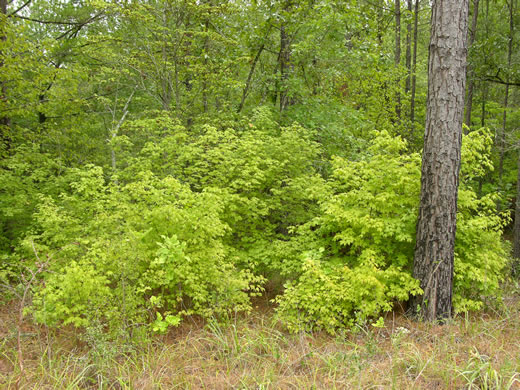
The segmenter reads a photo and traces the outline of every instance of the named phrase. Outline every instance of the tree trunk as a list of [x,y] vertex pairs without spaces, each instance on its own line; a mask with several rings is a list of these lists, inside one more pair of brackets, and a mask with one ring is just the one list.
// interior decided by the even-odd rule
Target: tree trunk
[[[508,58],[507,56],[508,72],[506,78],[505,92],[504,97],[504,105],[502,123],[502,127],[500,135],[500,144],[498,173],[500,190],[503,190],[503,168],[505,155],[506,143],[507,115],[509,101],[510,86],[509,83],[510,80],[509,71],[511,67],[512,54],[514,34],[514,11],[513,4],[514,0],[510,0],[507,4],[509,9],[509,26],[508,49]],[[500,201],[499,204],[501,206]]]
[[[399,67],[401,60],[401,9],[400,0],[395,0],[395,63],[398,73],[399,71]],[[397,81],[398,89],[397,87],[396,102],[396,107],[395,109],[398,120],[401,118],[401,92],[399,87],[400,79],[398,75]]]
[[420,281],[423,295],[415,298],[412,307],[427,321],[440,320],[451,317],[452,309],[454,254],[459,176],[466,73],[468,0],[437,0],[433,2],[429,59],[427,112],[422,163],[420,202],[414,263],[414,277]]
[[[124,106],[122,114],[118,121],[116,123],[117,103],[117,96],[113,110],[109,109],[112,113],[112,122],[110,132],[110,140],[108,141],[113,141],[118,135],[119,131],[127,116],[129,112],[129,106],[137,89],[137,86],[132,92],[128,98]],[[112,144],[110,144],[111,161],[112,172],[115,176],[117,167],[117,163],[115,150]],[[118,184],[117,180],[116,178],[115,183]]]
[[[38,109],[38,121],[40,125],[44,125],[47,119],[47,118],[46,114],[42,111],[40,107]],[[38,101],[40,106],[44,104],[45,100],[45,94],[43,93],[41,93],[38,98]]]
[[283,112],[285,108],[289,105],[288,92],[288,86],[287,84],[289,76],[290,49],[290,41],[284,24],[282,24],[280,30],[280,51],[279,56],[280,74],[281,81],[279,97],[280,112]]
[[[411,62],[412,30],[412,25],[410,21],[407,22],[406,45],[406,56],[405,60],[406,64],[407,74],[405,89],[406,94],[410,93],[412,70],[411,66]],[[413,11],[413,0],[407,0],[407,9],[411,15]]]
[[[10,128],[11,122],[9,116],[5,115],[0,116],[0,128],[1,140],[2,144],[0,148],[0,156],[9,151],[11,147],[11,143]],[[7,0],[0,0],[0,41],[6,41],[6,33],[5,29],[7,26]],[[1,81],[0,86],[0,101],[5,102],[7,98],[7,92],[5,83]],[[2,54],[0,51],[0,71],[4,65],[2,58]]]
[[414,44],[413,48],[412,65],[411,91],[410,104],[410,113],[411,129],[413,134],[415,126],[415,107],[416,85],[416,73],[417,55],[418,33],[418,26],[419,4],[419,0],[415,0],[414,17],[414,31],[413,38]]
[[[163,39],[161,51],[162,56],[161,69],[158,73],[158,77],[160,78],[161,90],[160,97],[162,105],[162,109],[165,111],[170,111],[171,106],[172,92],[172,86],[171,73],[168,68],[169,58],[168,43],[168,38],[164,37]],[[169,18],[167,6],[165,4],[162,14],[162,27],[166,29],[169,24]]]
[[203,62],[204,64],[204,68],[207,73],[203,74],[202,89],[202,94],[203,112],[206,113],[208,112],[208,72],[209,41],[209,19],[206,19],[205,22],[204,33],[205,31],[204,48],[204,58]]
[[518,160],[517,165],[518,171],[517,176],[516,199],[515,215],[514,226],[513,253],[513,257],[520,260],[520,151],[518,151]]
[[[186,19],[185,27],[187,32],[185,33],[186,41],[184,45],[185,47],[185,54],[186,62],[185,60],[186,74],[184,80],[185,87],[187,99],[193,101],[191,92],[193,88],[191,70],[191,64],[189,59],[188,59],[191,54],[191,49],[193,34],[189,30],[190,26],[190,22],[189,18]],[[191,129],[193,122],[193,113],[188,104],[187,112],[186,125],[187,129]]]
[[518,277],[520,274],[520,151],[517,151],[518,155],[517,168],[518,169],[517,176],[516,199],[514,226],[513,249],[513,255],[514,259],[512,266],[512,272],[513,276]]
[[376,7],[377,11],[377,29],[376,36],[378,44],[379,50],[382,51],[383,49],[383,37],[384,15],[384,7],[380,5],[373,5]]
[[488,94],[488,83],[485,81],[483,81],[483,92],[481,108],[481,127],[485,127],[486,123],[486,105]]
[[[472,103],[473,101],[474,86],[475,82],[472,67],[468,64],[467,74],[468,72],[468,86],[466,102],[465,122],[466,126],[470,127],[471,125]],[[471,47],[475,41],[477,25],[478,17],[479,4],[479,0],[474,0],[473,5],[472,26],[470,31],[469,38],[468,46]]]
[[261,54],[263,51],[266,43],[262,43],[258,50],[256,55],[254,59],[253,60],[243,92],[240,104],[239,105],[237,112],[240,113],[243,109],[248,92],[251,85],[253,74]]

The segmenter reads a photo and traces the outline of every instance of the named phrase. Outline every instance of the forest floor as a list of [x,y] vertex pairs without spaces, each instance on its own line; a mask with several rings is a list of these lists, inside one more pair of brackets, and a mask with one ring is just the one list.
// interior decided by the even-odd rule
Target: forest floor
[[273,322],[273,309],[261,302],[250,316],[236,318],[225,324],[189,320],[166,335],[156,337],[144,346],[128,348],[99,339],[89,344],[72,329],[67,328],[54,331],[30,324],[24,324],[21,335],[23,376],[20,368],[17,347],[17,303],[0,307],[0,389],[22,389],[355,389],[520,389],[520,288],[511,288],[503,309],[457,317],[444,326],[416,322],[397,313],[387,314],[384,327],[360,326],[354,330],[333,336],[322,333],[306,334],[287,334],[280,325]]

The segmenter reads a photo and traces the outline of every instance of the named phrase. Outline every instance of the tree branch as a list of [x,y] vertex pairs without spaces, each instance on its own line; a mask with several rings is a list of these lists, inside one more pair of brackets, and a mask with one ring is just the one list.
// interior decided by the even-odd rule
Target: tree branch
[[237,111],[239,114],[242,110],[249,90],[256,65],[265,46],[265,43],[262,43],[258,50],[256,55],[252,63],[248,76],[245,87],[244,88],[242,98],[239,107]]
[[[7,16],[12,17],[24,20],[42,24],[59,25],[72,27],[57,37],[56,40],[59,40],[72,33],[73,35],[78,33],[83,27],[92,22],[96,20],[103,15],[103,12],[99,12],[99,13],[83,21],[75,21],[71,22],[67,21],[43,20],[23,16],[14,14],[19,11],[18,10]],[[27,4],[33,0],[28,0]]]
[[9,17],[13,17],[24,20],[38,23],[42,24],[63,25],[77,26],[82,24],[82,22],[67,22],[61,21],[43,20],[32,18],[14,14],[15,13],[11,13],[10,15],[9,13]]
[[24,4],[14,11],[9,14],[8,17],[16,16],[16,14],[24,8],[31,3],[32,0],[27,0]]
[[56,38],[56,40],[59,40],[72,33],[73,36],[76,36],[82,28],[86,26],[87,24],[91,23],[96,20],[101,16],[103,15],[103,11],[99,13],[86,20],[85,21],[76,23],[73,27]]
[[508,81],[504,80],[497,76],[486,76],[478,78],[481,81],[486,81],[503,85],[516,86],[520,86],[520,81]]

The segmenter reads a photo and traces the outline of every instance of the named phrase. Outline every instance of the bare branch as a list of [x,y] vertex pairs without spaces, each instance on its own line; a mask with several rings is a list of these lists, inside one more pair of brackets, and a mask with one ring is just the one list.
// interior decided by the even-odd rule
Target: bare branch
[[9,14],[8,17],[16,16],[16,14],[24,8],[31,3],[32,0],[27,0],[24,4],[14,11]]
[[43,20],[37,19],[23,16],[19,15],[16,15],[12,13],[8,16],[24,20],[42,24],[61,25],[77,26],[82,24],[82,22],[67,22],[63,21]]
[[480,81],[486,81],[503,85],[516,86],[520,86],[520,81],[508,81],[503,79],[499,76],[500,70],[499,70],[496,75],[492,76],[487,75],[480,77],[479,78]]

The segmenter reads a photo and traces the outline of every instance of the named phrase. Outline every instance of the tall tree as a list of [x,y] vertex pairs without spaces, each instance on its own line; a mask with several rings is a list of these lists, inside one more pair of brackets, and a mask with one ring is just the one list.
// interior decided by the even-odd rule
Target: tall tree
[[[510,90],[510,70],[513,51],[514,29],[514,0],[510,0],[505,2],[508,8],[509,26],[508,42],[507,63],[507,73],[505,81],[505,89],[503,105],[502,127],[500,135],[499,156],[499,161],[498,172],[500,189],[503,189],[503,172],[506,144],[507,111],[508,110]],[[499,208],[501,205],[499,202]]]
[[414,129],[415,118],[416,82],[417,55],[418,35],[418,28],[419,6],[419,0],[415,0],[414,15],[413,40],[413,52],[411,68],[411,75],[412,73],[411,82],[411,86],[410,109],[410,118],[412,132]]
[[427,113],[424,140],[421,177],[421,191],[414,264],[414,277],[420,280],[423,295],[414,299],[414,310],[418,307],[421,315],[428,321],[439,320],[451,317],[452,313],[454,254],[461,149],[462,125],[464,106],[467,45],[467,25],[469,0],[434,0],[432,7],[432,11],[428,81]]
[[[398,69],[397,71],[399,72],[399,68],[401,61],[401,7],[400,0],[395,0],[395,11],[394,9],[395,17],[395,64]],[[398,88],[396,99],[396,115],[399,120],[401,116],[401,93]],[[399,84],[399,76],[397,81]]]
[[[5,113],[0,116],[0,132],[2,135],[1,139],[2,143],[2,147],[0,150],[0,154],[2,151],[2,149],[9,150],[10,146],[10,134],[9,136],[10,119]],[[6,40],[7,12],[7,0],[0,0],[0,41],[5,42]],[[6,86],[4,81],[0,81],[0,101],[4,101],[6,98]],[[0,69],[2,69],[4,64],[3,59],[3,54],[0,49]]]
[[[518,151],[517,164],[517,185],[516,189],[517,197],[515,210],[514,227],[513,257],[520,260],[520,196],[519,198],[520,192],[520,151]],[[517,262],[515,263],[516,269],[513,270],[516,274],[520,273],[520,264],[517,259]]]
[[[520,264],[518,260],[520,257],[520,151],[518,151],[517,164],[517,170],[518,168],[517,177],[516,200],[514,228],[513,255],[517,260],[514,264],[513,272],[516,274],[520,273]],[[515,0],[511,0],[508,4],[509,10],[509,16],[510,20],[509,29],[508,54],[508,67],[510,67],[512,58],[514,32],[515,28],[514,23]],[[505,94],[504,101],[503,124],[503,132],[505,132],[507,117],[507,113],[509,94],[509,84],[507,84]],[[509,80],[509,75],[506,79]]]
[[[471,119],[474,88],[475,81],[473,71],[468,64],[467,74],[468,72],[468,86],[466,102],[466,107],[465,118],[464,122],[469,128],[471,125]],[[471,30],[470,29],[468,46],[471,48],[473,45],[475,40],[477,27],[479,4],[479,0],[473,0],[473,10]]]
[[[407,30],[406,35],[406,65],[407,75],[406,79],[405,90],[406,94],[408,94],[410,90],[411,86],[411,75],[412,71],[411,68],[412,34],[412,24],[409,18],[406,25]],[[407,10],[411,15],[413,11],[413,0],[407,0]]]
[[[279,100],[280,112],[283,112],[286,107],[290,105],[291,102],[288,93],[288,84],[292,66],[291,61],[291,38],[288,32],[288,25],[286,20],[282,19],[280,27],[280,49],[278,59],[279,63],[280,77]],[[292,4],[290,0],[283,5],[283,12],[289,15]]]

